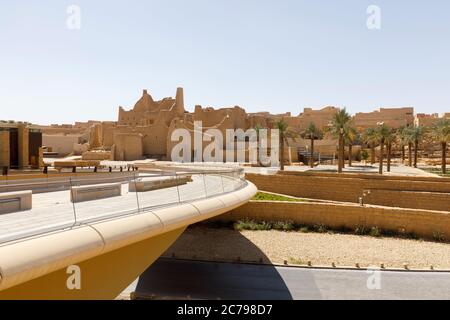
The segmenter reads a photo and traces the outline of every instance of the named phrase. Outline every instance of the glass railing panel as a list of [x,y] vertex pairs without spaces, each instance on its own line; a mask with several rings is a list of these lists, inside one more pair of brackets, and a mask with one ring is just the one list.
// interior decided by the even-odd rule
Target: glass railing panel
[[188,184],[178,186],[180,197],[180,201],[183,202],[196,200],[205,198],[207,197],[206,182],[204,174],[200,173],[194,173],[190,174],[191,178],[191,182],[187,183]]
[[[243,170],[236,168],[217,168],[206,170],[197,166],[194,170],[185,170],[176,172],[156,173],[147,173],[134,171],[128,172],[112,172],[92,174],[56,175],[38,179],[0,180],[0,208],[4,210],[0,213],[0,243],[21,239],[54,231],[73,228],[79,225],[140,213],[162,206],[169,206],[184,202],[203,199],[238,190],[246,185]],[[14,211],[14,206],[18,206],[14,199],[9,199],[7,195],[22,191],[32,191],[32,208],[24,211]],[[12,212],[3,212],[8,209]]]
[[133,180],[138,174],[137,172],[123,173],[108,175],[101,175],[94,177],[79,177],[70,179],[71,189],[73,202],[76,214],[76,224],[82,224],[109,219],[132,214],[136,214],[139,212],[138,199],[134,191],[130,192],[129,187],[129,182]]
[[[34,180],[8,180],[8,184],[0,185],[0,243],[16,240],[49,232],[70,228],[74,225],[75,219],[74,207],[70,199],[70,188],[67,180],[59,182],[61,186],[56,189],[49,185],[47,179],[36,179]],[[28,191],[33,194],[19,195],[19,193]],[[31,200],[31,207],[26,202]]]
[[179,198],[178,185],[188,182],[183,176],[178,177],[175,173],[160,173],[156,174],[146,173],[140,173],[136,179],[130,182],[130,188],[137,190],[137,195],[141,212],[162,206],[173,205],[179,203]]

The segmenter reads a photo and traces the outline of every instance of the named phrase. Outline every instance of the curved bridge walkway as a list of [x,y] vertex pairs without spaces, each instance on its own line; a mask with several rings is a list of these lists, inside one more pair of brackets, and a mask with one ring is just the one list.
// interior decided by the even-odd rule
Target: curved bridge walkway
[[[120,196],[75,203],[70,202],[71,190],[57,191],[33,194],[32,199],[33,204],[31,210],[0,215],[0,244],[48,232],[70,228],[74,226],[147,211],[158,207],[178,205],[185,202],[212,197],[237,190],[245,185],[245,181],[237,177],[233,174],[224,172],[220,174],[181,174],[181,176],[190,176],[193,182],[173,187],[143,192],[129,192],[128,182],[133,183],[133,178],[122,182],[122,195]],[[73,180],[68,183],[73,185],[84,184],[104,184],[112,181],[116,182],[118,178],[99,178],[92,180]],[[136,173],[136,178],[145,181],[171,178],[171,176]],[[14,182],[10,182],[10,189],[14,188]],[[23,189],[27,189],[27,184],[23,184]]]

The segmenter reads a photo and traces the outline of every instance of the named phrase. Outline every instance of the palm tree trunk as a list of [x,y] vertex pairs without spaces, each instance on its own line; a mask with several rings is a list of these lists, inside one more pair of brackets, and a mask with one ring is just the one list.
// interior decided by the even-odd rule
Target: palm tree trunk
[[405,162],[405,145],[402,144],[402,164],[406,163]]
[[447,143],[445,142],[441,142],[442,146],[442,162],[441,164],[442,168],[442,172],[445,176],[446,172],[446,155]]
[[418,144],[419,144],[418,140],[415,140],[414,145],[414,168],[417,168],[418,152]]
[[310,167],[313,168],[314,168],[314,138],[312,138],[311,141],[310,159]]
[[352,145],[350,142],[349,147],[349,163],[348,161],[350,168],[352,165]]
[[408,158],[409,166],[412,167],[412,144],[410,141],[408,144]]
[[371,165],[375,164],[375,145],[373,144],[371,144]]
[[282,134],[280,134],[280,166],[281,171],[284,171],[285,167],[284,169],[284,138]]
[[389,142],[387,145],[387,172],[391,172],[391,154],[392,144]]
[[384,141],[381,141],[380,148],[379,166],[379,174],[383,174],[383,158],[384,154],[383,156],[384,150]]
[[339,136],[338,157],[338,173],[342,173],[343,165],[342,167],[343,154],[343,150],[342,152],[343,146],[343,136],[341,133]]
[[259,134],[257,130],[257,147],[256,164],[257,166],[261,166],[260,163],[260,143]]
[[343,137],[342,154],[342,168],[345,168],[346,167],[345,156],[345,140]]

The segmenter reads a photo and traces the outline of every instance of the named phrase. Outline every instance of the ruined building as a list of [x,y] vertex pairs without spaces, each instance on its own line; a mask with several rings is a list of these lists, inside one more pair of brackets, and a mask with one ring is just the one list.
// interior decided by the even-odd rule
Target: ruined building
[[[301,128],[312,122],[322,129],[328,126],[334,113],[340,109],[333,107],[329,107],[316,111],[308,108],[298,116],[293,116],[289,113],[278,115],[272,115],[266,112],[247,114],[244,109],[238,106],[218,109],[197,105],[192,113],[185,111],[183,89],[178,87],[175,98],[167,98],[157,101],[144,89],[142,96],[132,109],[127,111],[123,107],[119,107],[118,121],[114,123],[103,123],[95,124],[90,128],[90,151],[84,155],[88,158],[96,159],[95,149],[109,150],[112,160],[134,160],[146,157],[169,160],[172,149],[178,142],[171,142],[171,136],[173,131],[180,128],[186,129],[193,134],[195,121],[201,121],[204,131],[211,129],[218,129],[225,138],[227,129],[239,129],[246,130],[258,126],[262,128],[272,128],[277,121],[282,119],[288,123],[291,128]],[[295,149],[287,157],[296,157]],[[224,146],[224,158],[226,158],[226,146]]]
[[[136,160],[146,158],[166,160],[171,160],[171,151],[178,141],[172,142],[171,137],[174,130],[181,128],[187,129],[190,133],[193,141],[194,121],[202,121],[203,130],[218,129],[225,138],[227,129],[240,129],[245,130],[257,127],[270,129],[274,127],[277,121],[283,120],[289,125],[289,130],[297,133],[297,139],[289,139],[285,158],[296,163],[298,149],[308,148],[310,142],[300,138],[300,134],[311,122],[324,132],[329,127],[334,115],[341,109],[333,106],[328,106],[318,110],[307,108],[297,116],[287,113],[274,115],[268,112],[248,113],[242,108],[238,106],[216,109],[209,107],[195,106],[194,111],[190,112],[185,110],[183,88],[177,88],[175,97],[156,100],[145,89],[140,99],[132,108],[126,109],[120,106],[117,121],[111,122],[90,121],[86,123],[77,123],[73,125],[54,125],[47,127],[42,127],[44,145],[50,147],[61,154],[83,155],[85,160],[103,160],[108,159],[120,161]],[[437,115],[419,115],[415,117],[413,108],[382,108],[377,111],[366,113],[357,113],[353,118],[353,125],[361,132],[370,127],[374,127],[383,122],[392,129],[419,124],[429,125],[439,119]],[[325,135],[325,139],[316,142],[316,152],[332,155],[336,152],[337,141],[332,137]],[[228,151],[224,145],[224,161]],[[204,142],[205,147],[210,142]]]

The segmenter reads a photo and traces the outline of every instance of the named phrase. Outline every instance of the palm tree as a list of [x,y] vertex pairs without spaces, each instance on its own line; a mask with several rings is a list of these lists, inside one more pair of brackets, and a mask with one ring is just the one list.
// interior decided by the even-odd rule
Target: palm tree
[[283,172],[284,170],[284,145],[286,141],[286,136],[288,129],[288,125],[284,120],[280,120],[275,123],[275,128],[279,130],[279,138],[280,164],[280,168]]
[[338,137],[338,173],[342,173],[342,170],[344,166],[344,157],[345,139],[344,141],[345,133],[345,129],[347,125],[351,122],[351,116],[347,112],[345,107],[344,109],[340,110],[336,113],[335,113],[331,122],[330,132],[335,136]]
[[373,165],[375,162],[375,148],[378,142],[378,140],[377,133],[375,128],[368,128],[364,133],[363,138],[364,142],[370,147],[371,151],[371,164]]
[[352,150],[354,143],[358,140],[359,136],[358,132],[357,132],[356,128],[355,128],[349,124],[345,127],[344,132],[345,130],[344,138],[345,144],[349,145],[348,146],[349,156],[348,163],[351,168],[352,165]]
[[379,174],[383,174],[383,166],[384,158],[383,160],[384,154],[384,146],[386,142],[386,139],[389,137],[390,133],[390,128],[383,123],[376,128],[375,133],[376,131],[376,136],[380,144],[380,148],[379,167]]
[[314,141],[322,138],[323,134],[320,129],[316,127],[316,125],[312,122],[310,122],[310,123],[306,129],[304,130],[302,134],[305,139],[310,139],[310,167],[314,169]]
[[410,143],[413,142],[414,144],[414,168],[417,168],[418,152],[419,143],[421,139],[422,139],[425,132],[424,127],[420,126],[417,126],[410,129]]
[[435,140],[440,142],[441,146],[442,153],[441,164],[442,172],[445,176],[446,172],[446,161],[447,145],[450,141],[450,119],[442,119],[435,123],[431,129],[431,134],[432,136]]

